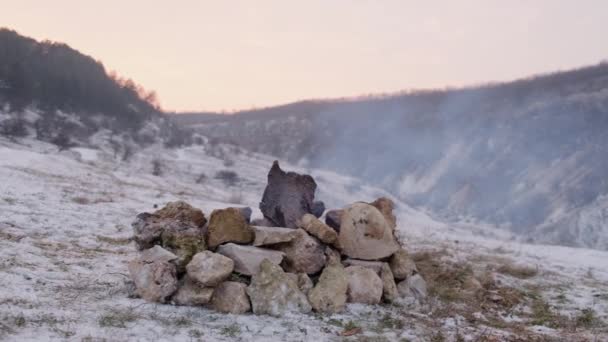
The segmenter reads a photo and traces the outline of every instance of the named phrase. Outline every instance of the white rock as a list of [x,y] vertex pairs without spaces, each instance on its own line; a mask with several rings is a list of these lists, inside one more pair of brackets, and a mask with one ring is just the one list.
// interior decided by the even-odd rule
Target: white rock
[[390,256],[398,250],[399,246],[394,237],[392,229],[389,226],[385,218],[379,210],[373,206],[365,203],[355,203],[344,210],[342,217],[338,242],[343,254],[355,259],[370,260],[377,260]]
[[192,279],[204,286],[216,286],[230,276],[234,269],[234,261],[226,256],[208,251],[202,251],[204,252],[197,253],[186,267],[187,273]]
[[350,266],[345,269],[348,279],[348,290],[347,292],[348,302],[352,303],[375,304],[380,303],[383,291],[383,283],[380,277],[371,269],[359,266]]

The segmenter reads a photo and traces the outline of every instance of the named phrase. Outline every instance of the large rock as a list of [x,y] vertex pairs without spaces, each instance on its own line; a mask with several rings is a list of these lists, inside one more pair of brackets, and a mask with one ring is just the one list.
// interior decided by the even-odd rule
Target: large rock
[[215,209],[211,214],[207,232],[209,248],[215,248],[221,244],[228,242],[247,244],[253,241],[254,235],[253,231],[248,224],[245,218],[237,208]]
[[255,237],[253,243],[254,246],[258,246],[271,245],[279,243],[289,242],[295,239],[298,235],[296,231],[291,228],[271,227],[251,226],[254,232]]
[[380,273],[380,275],[383,285],[383,297],[384,301],[390,303],[395,301],[399,298],[399,294],[397,286],[395,282],[395,279],[388,263],[383,263]]
[[331,210],[327,212],[325,218],[325,222],[329,227],[333,229],[338,233],[340,232],[340,227],[344,210],[340,209],[336,210]]
[[393,213],[394,207],[394,202],[390,199],[385,197],[381,197],[376,200],[370,204],[378,209],[386,219],[387,223],[393,231],[396,227],[396,218]]
[[169,202],[166,206],[161,209],[156,211],[154,214],[155,215],[162,219],[172,220],[176,220],[185,223],[191,223],[193,226],[201,228],[205,225],[207,221],[203,212],[199,209],[194,208],[186,202],[180,201],[174,202]]
[[344,269],[348,277],[348,287],[347,294],[348,302],[352,303],[375,304],[380,303],[383,291],[383,283],[380,277],[371,269],[359,266],[351,266]]
[[345,307],[347,298],[348,282],[348,276],[343,266],[338,262],[332,262],[325,267],[315,287],[309,292],[308,297],[313,309],[318,312],[329,313],[337,313],[342,311]]
[[242,314],[251,310],[251,305],[246,291],[247,285],[239,282],[227,281],[217,286],[214,290],[210,305],[215,310],[223,313]]
[[208,251],[204,251],[195,255],[186,267],[188,276],[203,286],[212,287],[219,284],[230,276],[234,269],[234,261],[226,256]]
[[320,271],[324,267],[326,262],[325,249],[324,245],[320,243],[317,239],[311,236],[302,229],[299,229],[295,231],[298,235],[296,239],[288,243],[278,245],[276,248],[285,253],[284,266],[286,272],[314,274]]
[[272,166],[268,174],[268,183],[263,194],[262,200],[260,203],[260,208],[265,218],[272,222],[273,226],[280,227],[296,228],[296,220],[300,218],[307,213],[312,213],[315,191],[317,186],[313,178],[309,175],[301,175],[294,172],[284,172],[280,167],[278,161],[275,161]]
[[184,202],[179,201],[169,203],[163,208],[152,214],[148,213],[139,214],[136,219],[132,224],[134,231],[134,239],[139,250],[152,248],[155,245],[159,245],[175,254],[179,258],[176,262],[178,266],[178,272],[183,272],[184,267],[190,260],[192,256],[206,248],[203,228],[207,220],[201,210],[194,208]]
[[299,289],[297,283],[282,270],[281,267],[273,263],[268,260],[264,260],[260,265],[259,272],[252,276],[251,285],[246,289],[251,301],[253,312],[256,314],[266,314],[279,317],[288,312],[303,313],[307,313],[311,311],[311,307],[306,296]]
[[136,289],[135,291],[138,296],[147,301],[164,303],[176,291],[178,286],[176,265],[170,262],[162,261],[144,261],[139,258],[132,261],[128,264],[128,269]]
[[395,278],[400,280],[405,279],[410,276],[416,273],[417,269],[414,261],[410,257],[406,250],[401,248],[391,256],[389,263],[392,271]]
[[371,269],[379,275],[385,262],[376,261],[372,261],[353,259],[348,258],[343,261],[344,266],[359,266]]
[[376,260],[390,256],[398,250],[399,246],[394,237],[392,229],[390,228],[381,212],[375,207],[365,203],[355,203],[345,209],[342,219],[338,242],[343,254],[355,259],[372,260]]
[[280,251],[271,250],[250,246],[243,246],[230,243],[228,244],[222,245],[217,249],[217,253],[221,254],[233,260],[234,262],[234,271],[246,275],[251,276],[257,273],[261,262],[266,259],[277,265],[281,263],[284,257],[284,253]]
[[192,306],[201,306],[209,303],[211,299],[214,292],[214,288],[210,287],[206,287],[195,281],[187,275],[185,275],[181,282],[179,287],[176,293],[172,298],[172,302],[177,305]]
[[326,244],[332,244],[336,242],[338,235],[335,230],[334,230],[319,220],[318,218],[311,214],[304,214],[296,223],[298,227],[303,229],[320,240]]
[[397,285],[398,291],[401,297],[413,297],[420,301],[424,300],[427,296],[428,293],[427,288],[427,284],[420,274],[415,274],[402,281]]

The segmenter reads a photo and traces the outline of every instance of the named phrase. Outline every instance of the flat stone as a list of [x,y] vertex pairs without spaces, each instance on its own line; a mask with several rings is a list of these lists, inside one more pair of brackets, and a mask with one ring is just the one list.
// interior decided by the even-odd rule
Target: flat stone
[[209,303],[211,299],[214,292],[214,288],[210,287],[205,287],[201,285],[197,282],[193,280],[187,275],[185,275],[181,282],[179,287],[176,293],[172,298],[172,302],[177,305],[190,306],[201,306]]
[[218,285],[230,276],[234,269],[234,261],[226,256],[208,251],[204,251],[196,254],[186,268],[188,276],[203,286],[210,287]]
[[348,276],[343,266],[338,262],[332,262],[325,267],[315,287],[309,292],[308,297],[313,309],[318,312],[327,313],[337,313],[343,311],[347,300],[348,280]]
[[280,243],[289,242],[295,239],[298,235],[294,229],[290,228],[273,227],[269,227],[251,226],[255,236],[253,243],[254,246],[258,246],[270,245]]
[[335,230],[334,230],[319,220],[318,218],[311,214],[304,214],[296,223],[298,227],[303,229],[313,236],[317,237],[321,241],[326,244],[332,244],[336,242],[338,235]]
[[394,237],[392,228],[390,228],[381,212],[375,207],[365,203],[355,203],[345,209],[342,219],[338,242],[343,254],[355,259],[370,260],[377,260],[390,256],[398,250],[399,246]]
[[228,244],[222,245],[217,249],[217,253],[221,254],[233,260],[234,262],[234,271],[241,274],[251,276],[257,273],[259,269],[259,266],[264,259],[267,259],[278,266],[282,261],[284,257],[284,253],[280,251],[270,250],[252,246],[243,246],[231,243]]
[[381,300],[383,291],[383,283],[380,277],[371,269],[359,266],[348,266],[345,270],[348,276],[348,289],[347,293],[348,303],[378,304]]
[[148,263],[157,261],[164,262],[170,262],[175,260],[178,258],[175,254],[171,252],[166,250],[158,245],[155,245],[154,247],[145,250],[141,253],[140,258],[143,262],[147,262]]
[[252,242],[254,237],[253,231],[250,227],[245,218],[237,208],[216,209],[211,213],[207,233],[207,240],[209,247],[213,249],[222,244],[228,242],[247,244]]
[[282,268],[266,259],[260,265],[259,272],[254,275],[249,286],[246,291],[250,298],[253,311],[256,314],[264,314],[279,317],[287,313],[307,313],[311,311],[311,307],[305,294],[301,292],[296,282],[281,269]]
[[247,285],[239,282],[226,281],[216,287],[211,298],[210,307],[219,312],[235,314],[242,314],[251,311],[251,305],[246,291]]
[[296,228],[296,221],[307,213],[312,213],[315,193],[317,185],[313,178],[309,175],[303,175],[293,172],[284,172],[280,167],[278,161],[275,160],[268,174],[268,182],[263,194],[263,198],[259,206],[265,218],[272,222],[273,226],[278,227]]
[[288,243],[278,245],[276,248],[285,253],[284,267],[287,272],[298,273],[314,274],[320,271],[324,267],[326,262],[325,249],[324,245],[320,243],[318,239],[309,235],[307,232],[302,229],[294,230],[298,235],[296,239]]

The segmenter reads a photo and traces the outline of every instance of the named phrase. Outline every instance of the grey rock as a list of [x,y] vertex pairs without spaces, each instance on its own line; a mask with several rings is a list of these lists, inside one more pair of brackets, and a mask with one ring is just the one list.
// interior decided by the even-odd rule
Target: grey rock
[[217,311],[224,313],[239,314],[245,313],[251,310],[251,305],[246,291],[247,285],[239,282],[226,281],[216,287],[211,298],[210,307]]
[[258,246],[273,245],[273,244],[289,242],[295,239],[298,235],[296,231],[291,228],[271,227],[251,226],[255,237],[253,243],[254,246]]
[[355,259],[370,260],[375,260],[384,258],[390,256],[398,250],[399,246],[394,237],[392,229],[390,228],[381,212],[375,207],[365,203],[355,203],[345,209],[342,219],[338,242],[343,254]]
[[221,254],[233,260],[234,262],[234,271],[246,275],[251,276],[257,273],[259,269],[259,266],[264,259],[267,259],[278,266],[281,263],[284,257],[284,253],[280,251],[271,250],[250,246],[243,246],[231,243],[222,245],[217,249],[217,253]]
[[175,264],[161,261],[145,262],[138,258],[132,261],[128,265],[128,269],[136,288],[136,294],[141,298],[147,301],[164,303],[177,289],[178,284],[177,280]]
[[309,292],[308,297],[313,309],[318,312],[327,313],[337,313],[343,311],[347,300],[348,280],[348,276],[343,266],[339,263],[332,262],[325,267],[315,287]]
[[323,201],[314,201],[313,204],[311,212],[314,216],[318,218],[322,216],[325,210],[325,205]]
[[268,174],[268,183],[263,194],[262,200],[260,203],[260,208],[265,218],[272,222],[273,226],[280,227],[296,228],[296,220],[300,218],[307,213],[312,213],[315,191],[317,186],[313,178],[309,175],[301,175],[294,172],[284,172],[280,167],[278,161],[275,161],[272,166]]
[[252,276],[251,285],[246,289],[251,301],[253,312],[256,314],[264,314],[279,317],[286,313],[292,312],[297,313],[307,313],[311,311],[311,307],[306,296],[299,289],[297,283],[282,270],[281,267],[273,263],[268,260],[264,260],[260,265],[259,272]]
[[203,286],[210,287],[218,285],[230,276],[234,269],[234,261],[226,256],[208,251],[204,251],[196,254],[186,268],[188,276]]
[[214,292],[214,288],[210,287],[206,287],[195,281],[187,275],[185,275],[181,282],[179,287],[176,293],[172,298],[172,302],[177,305],[192,306],[200,306],[209,303],[211,299]]
[[380,277],[371,269],[359,266],[350,266],[345,269],[348,276],[348,289],[347,293],[348,303],[378,304],[381,300],[383,291],[383,283]]
[[412,297],[420,301],[424,300],[428,294],[427,288],[427,284],[420,274],[416,274],[402,281],[397,285],[398,291],[401,297]]
[[325,265],[326,261],[326,257],[324,253],[325,248],[317,239],[311,236],[302,229],[297,229],[296,232],[298,235],[296,239],[288,243],[278,245],[276,248],[285,253],[284,267],[287,272],[298,273],[314,274],[320,271]]

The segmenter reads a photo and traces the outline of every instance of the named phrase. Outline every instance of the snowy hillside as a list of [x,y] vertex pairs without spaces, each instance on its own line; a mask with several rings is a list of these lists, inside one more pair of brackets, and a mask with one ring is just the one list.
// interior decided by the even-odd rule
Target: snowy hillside
[[[522,244],[515,242],[506,234],[481,225],[462,223],[451,225],[439,222],[397,200],[398,231],[401,242],[412,254],[431,286],[432,299],[428,303],[372,306],[349,305],[345,313],[331,316],[293,315],[278,319],[264,316],[219,314],[206,309],[152,304],[128,297],[127,262],[136,255],[130,224],[136,214],[178,199],[184,200],[208,213],[213,209],[229,206],[251,206],[254,210],[254,218],[262,216],[257,208],[273,158],[225,145],[195,146],[172,150],[154,146],[136,152],[125,161],[115,157],[111,149],[74,148],[59,153],[54,145],[27,139],[15,142],[0,138],[0,316],[0,339],[20,341],[61,340],[123,340],[324,341],[343,340],[338,334],[348,327],[360,326],[363,333],[346,339],[356,341],[401,341],[510,340],[608,340],[606,322],[608,315],[608,252],[564,247]],[[318,183],[317,199],[324,200],[328,208],[337,208],[356,201],[370,201],[389,194],[358,179],[326,171],[302,169],[283,163],[283,169],[310,172]],[[465,285],[461,275],[481,279],[490,278],[496,291],[485,293],[478,307],[466,302],[457,288]],[[235,172],[237,177],[227,177],[228,172]],[[441,278],[450,286],[442,288]]]
[[[460,89],[422,91],[379,97],[329,101],[305,101],[282,106],[248,111],[229,116],[177,116],[175,120],[221,141],[228,141],[289,160],[356,176],[388,190],[411,205],[427,207],[451,222],[464,215],[510,230],[525,240],[564,245],[607,249],[602,233],[608,222],[599,212],[590,213],[592,207],[602,211],[597,197],[608,194],[608,182],[605,171],[608,165],[608,63],[509,82]],[[581,207],[599,224],[590,229],[578,219]]]

